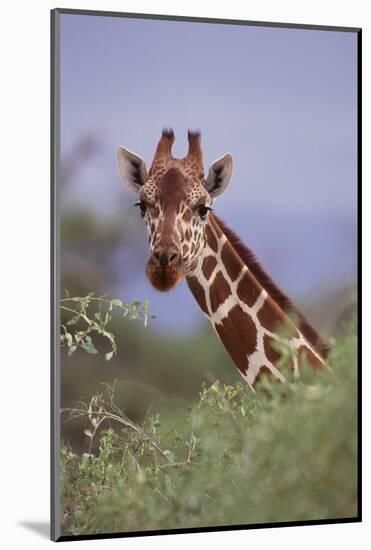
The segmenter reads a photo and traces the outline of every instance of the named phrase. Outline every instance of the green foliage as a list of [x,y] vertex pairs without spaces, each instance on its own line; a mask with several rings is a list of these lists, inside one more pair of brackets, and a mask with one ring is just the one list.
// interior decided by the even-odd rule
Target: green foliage
[[[96,297],[94,293],[90,293],[83,297],[70,297],[67,291],[67,297],[61,300],[60,307],[64,317],[61,323],[61,331],[60,340],[62,347],[66,347],[70,357],[79,347],[91,355],[99,353],[92,339],[92,335],[100,335],[108,342],[110,349],[105,354],[105,358],[108,362],[117,351],[117,346],[115,336],[108,328],[113,318],[113,314],[119,315],[131,319],[142,319],[146,328],[149,318],[155,318],[148,313],[148,301],[141,302],[137,300],[131,304],[126,304],[117,298],[109,299],[105,296]],[[71,332],[71,327],[74,327]]]
[[329,361],[331,368],[315,373],[307,367],[303,368],[301,377],[283,385],[263,376],[255,394],[241,382],[226,386],[218,382],[209,387],[203,386],[197,404],[189,409],[184,419],[170,427],[163,425],[159,416],[149,411],[142,424],[133,423],[115,403],[114,387],[107,386],[104,391],[69,411],[69,419],[83,416],[85,421],[86,452],[79,456],[65,442],[62,447],[62,493],[63,523],[65,531],[73,534],[164,529],[350,517],[357,515],[357,419],[356,334],[354,329],[348,336],[335,343]]

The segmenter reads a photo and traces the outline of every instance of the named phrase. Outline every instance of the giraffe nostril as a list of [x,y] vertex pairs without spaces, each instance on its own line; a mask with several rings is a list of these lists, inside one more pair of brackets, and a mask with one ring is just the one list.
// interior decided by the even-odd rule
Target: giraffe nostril
[[166,267],[168,265],[172,265],[178,262],[179,258],[179,253],[175,250],[169,250],[171,251],[165,250],[155,250],[152,255],[153,259],[156,263],[162,267]]
[[168,264],[169,260],[169,259],[168,255],[164,252],[160,250],[158,251],[154,251],[152,256],[155,262],[156,263],[162,267],[164,267]]
[[176,253],[172,253],[171,255],[170,253],[169,259],[169,263],[170,265],[176,263],[178,260],[178,254]]
[[160,258],[161,256],[159,252],[155,251],[153,253],[153,258],[158,262],[156,263],[160,263]]

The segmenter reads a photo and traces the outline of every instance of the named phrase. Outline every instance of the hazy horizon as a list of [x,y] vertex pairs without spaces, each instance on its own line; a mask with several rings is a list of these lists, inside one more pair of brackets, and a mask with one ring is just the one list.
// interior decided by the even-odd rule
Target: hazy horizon
[[[99,153],[80,169],[66,195],[67,204],[75,203],[92,208],[103,216],[116,215],[119,204],[133,204],[135,197],[121,183],[116,164],[116,147],[123,145],[143,156],[149,166],[163,126],[171,126],[175,132],[174,156],[183,157],[186,152],[187,128],[201,129],[206,171],[213,160],[228,152],[234,157],[234,170],[230,187],[215,204],[215,210],[255,252],[262,264],[293,299],[303,301],[318,288],[335,287],[354,279],[356,270],[357,111],[356,52],[356,33],[231,25],[116,18],[62,14],[61,20],[61,163],[84,136],[92,136],[100,145]],[[126,299],[148,298],[158,318],[156,325],[166,330],[191,327],[203,319],[185,284],[167,296],[157,293],[146,280],[143,265],[134,280],[123,289]],[[138,216],[138,231],[143,233],[141,245],[146,246],[145,228]],[[126,269],[123,259],[117,268]]]

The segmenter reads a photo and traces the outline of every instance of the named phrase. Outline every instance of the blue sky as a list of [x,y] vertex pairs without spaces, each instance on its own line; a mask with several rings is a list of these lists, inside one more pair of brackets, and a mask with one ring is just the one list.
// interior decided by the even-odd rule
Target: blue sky
[[[355,273],[356,239],[356,33],[128,19],[64,14],[61,25],[61,133],[62,159],[85,134],[95,135],[102,145],[102,153],[81,170],[74,183],[74,200],[90,206],[107,215],[116,210],[119,198],[132,203],[134,196],[121,185],[116,164],[116,146],[123,145],[142,155],[149,165],[163,126],[173,127],[177,137],[173,152],[180,157],[186,153],[186,132],[189,127],[202,130],[205,166],[226,152],[233,154],[234,171],[230,188],[215,204],[216,211],[248,244],[275,279],[294,299],[303,300],[320,288],[347,283]],[[159,327],[172,328],[175,321],[190,328],[202,318],[184,285],[165,297],[153,291],[145,279],[144,270],[124,292],[136,299],[139,293],[149,298],[159,316]],[[177,301],[179,308],[170,308]]]

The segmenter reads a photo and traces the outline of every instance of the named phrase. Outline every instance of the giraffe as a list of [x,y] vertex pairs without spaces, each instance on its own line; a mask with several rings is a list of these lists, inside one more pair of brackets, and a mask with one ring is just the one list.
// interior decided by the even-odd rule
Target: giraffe
[[181,159],[174,158],[171,151],[175,138],[173,130],[164,128],[151,167],[147,172],[145,161],[138,155],[123,147],[118,148],[118,164],[122,179],[139,197],[137,204],[148,230],[150,255],[146,269],[149,281],[158,291],[169,291],[184,278],[190,290],[246,382],[253,389],[262,373],[267,373],[283,383],[287,379],[277,366],[284,349],[288,351],[294,376],[298,377],[300,366],[304,360],[315,370],[324,366],[329,347],[291,301],[261,267],[252,251],[244,245],[234,232],[213,212],[212,203],[227,189],[232,173],[232,156],[228,153],[213,162],[205,178],[200,133],[188,131],[188,155]]

